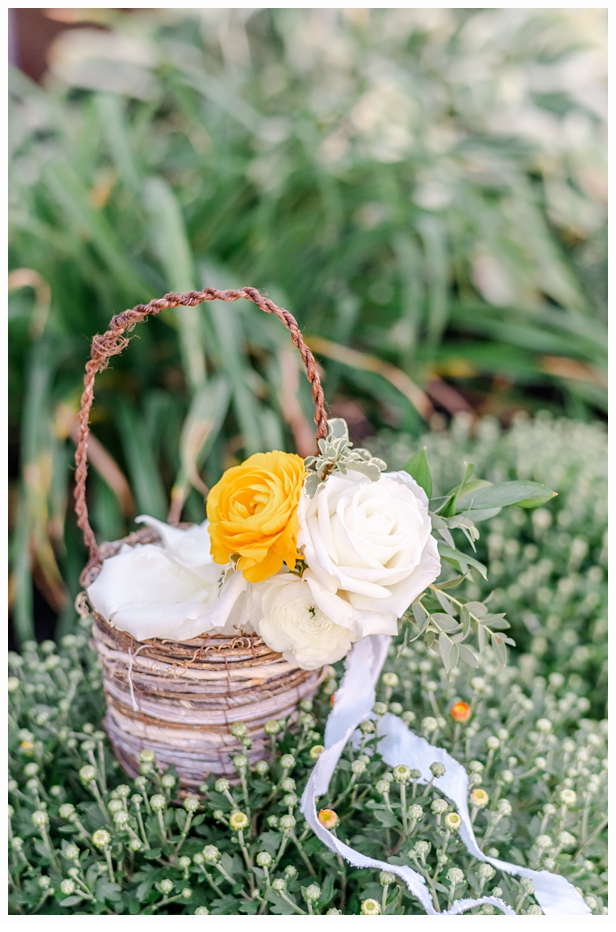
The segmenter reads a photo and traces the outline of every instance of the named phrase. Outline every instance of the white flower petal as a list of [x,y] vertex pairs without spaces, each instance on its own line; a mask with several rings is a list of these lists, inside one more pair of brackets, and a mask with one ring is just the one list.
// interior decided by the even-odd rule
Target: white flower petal
[[312,587],[307,580],[286,572],[281,573],[253,586],[260,593],[254,602],[260,606],[257,614],[253,614],[255,628],[270,648],[282,653],[283,657],[305,669],[315,669],[328,663],[332,663],[346,655],[355,638],[352,631],[332,621],[319,607],[313,595]]
[[147,516],[140,518],[161,534],[161,544],[124,545],[118,554],[105,560],[98,576],[87,591],[91,604],[104,619],[119,629],[129,632],[139,641],[156,637],[184,641],[212,630],[241,624],[237,606],[238,600],[248,585],[240,574],[233,573],[219,589],[219,580],[224,568],[214,564],[209,553],[209,536],[206,523],[186,530],[175,528]]
[[305,496],[301,503],[298,542],[302,546],[309,573],[304,574],[311,587],[316,604],[328,617],[345,627],[350,627],[359,638],[374,633],[392,634],[397,630],[395,620],[401,616],[411,603],[440,574],[440,562],[436,542],[432,536],[427,496],[414,480],[404,472],[384,473],[378,481],[372,482],[359,473],[349,472],[346,476],[331,475],[311,502]]

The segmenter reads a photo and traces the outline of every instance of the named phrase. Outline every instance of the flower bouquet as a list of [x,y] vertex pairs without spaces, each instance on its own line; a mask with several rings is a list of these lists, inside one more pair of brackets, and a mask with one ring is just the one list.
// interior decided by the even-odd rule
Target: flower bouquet
[[[315,692],[329,665],[344,658],[355,643],[376,635],[395,635],[404,623],[406,643],[422,635],[427,646],[439,652],[448,671],[458,663],[477,664],[469,643],[475,635],[481,651],[489,640],[498,660],[505,663],[508,622],[484,603],[463,601],[450,594],[473,567],[485,576],[485,568],[470,554],[458,549],[454,534],[463,535],[472,550],[478,534],[475,523],[493,516],[505,505],[538,506],[554,494],[535,482],[490,483],[475,479],[469,464],[458,487],[434,498],[425,449],[413,456],[403,471],[387,472],[385,462],[351,445],[345,421],[326,418],[317,368],[293,317],[251,288],[222,292],[213,289],[181,295],[172,294],[114,317],[106,335],[95,337],[85,379],[77,454],[76,512],[92,557],[81,578],[93,613],[93,636],[102,662],[108,708],[106,726],[118,758],[131,775],[139,771],[141,750],[153,749],[162,766],[175,764],[184,786],[200,786],[206,773],[233,774],[230,754],[246,748],[250,760],[258,760],[281,719],[296,715],[298,703]],[[318,450],[308,459],[280,451],[256,454],[225,472],[206,497],[207,520],[198,526],[173,526],[144,515],[136,520],[146,526],[122,541],[98,547],[88,521],[85,491],[88,421],[95,375],[129,342],[123,333],[138,321],[165,308],[217,299],[232,301],[245,297],[283,321],[302,355],[313,391]],[[456,569],[440,580],[443,564]]]

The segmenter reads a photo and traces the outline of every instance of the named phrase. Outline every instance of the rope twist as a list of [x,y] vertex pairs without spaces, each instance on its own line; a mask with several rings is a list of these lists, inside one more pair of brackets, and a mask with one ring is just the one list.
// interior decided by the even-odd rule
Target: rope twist
[[212,288],[180,294],[172,292],[147,304],[140,304],[113,317],[106,332],[101,335],[95,335],[92,340],[90,359],[87,364],[80,410],[78,418],[79,425],[75,458],[75,508],[78,526],[82,531],[90,556],[88,568],[101,564],[102,559],[93,530],[90,526],[86,499],[87,451],[89,432],[89,418],[94,396],[94,382],[97,374],[107,368],[110,358],[121,353],[129,343],[129,337],[125,335],[133,330],[137,323],[164,310],[180,306],[195,306],[207,301],[219,300],[233,302],[243,298],[253,302],[265,313],[275,315],[289,331],[293,343],[299,351],[305,367],[307,377],[311,384],[315,407],[316,441],[327,436],[327,417],[324,406],[324,396],[313,354],[303,340],[296,320],[290,312],[278,306],[252,286],[237,290],[222,291]]

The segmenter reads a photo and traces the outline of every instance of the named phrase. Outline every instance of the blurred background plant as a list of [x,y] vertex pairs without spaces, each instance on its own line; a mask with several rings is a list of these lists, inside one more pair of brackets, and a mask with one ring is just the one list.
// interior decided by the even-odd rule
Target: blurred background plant
[[[84,551],[72,517],[71,463],[82,376],[92,334],[103,331],[113,313],[171,290],[253,284],[294,313],[323,368],[324,388],[333,413],[348,419],[355,441],[393,427],[412,442],[429,426],[436,435],[454,414],[495,416],[506,426],[518,410],[546,409],[582,420],[604,416],[606,405],[605,10],[142,10],[47,10],[48,19],[72,22],[54,41],[40,86],[15,67],[10,72],[10,449],[11,605],[17,643],[38,634],[69,633]],[[247,453],[275,447],[311,453],[311,403],[297,358],[282,327],[252,307],[236,305],[167,312],[140,329],[129,349],[99,378],[93,422],[90,511],[100,540],[121,537],[139,511],[165,518],[171,499],[174,518],[204,519],[203,493],[223,469]],[[583,526],[568,536],[586,540]]]

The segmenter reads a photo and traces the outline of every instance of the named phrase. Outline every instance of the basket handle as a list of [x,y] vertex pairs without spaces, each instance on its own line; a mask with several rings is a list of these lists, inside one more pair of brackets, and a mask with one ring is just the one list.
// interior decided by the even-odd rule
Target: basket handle
[[132,330],[135,325],[149,316],[170,308],[181,306],[194,306],[206,301],[220,300],[230,302],[243,298],[254,302],[264,313],[276,315],[289,330],[293,343],[299,350],[306,369],[306,375],[311,384],[315,410],[314,420],[317,427],[316,436],[317,441],[327,435],[327,417],[324,407],[324,397],[313,354],[304,342],[295,319],[289,311],[279,307],[253,287],[245,287],[238,290],[223,291],[211,288],[185,294],[169,293],[144,305],[140,304],[112,318],[107,333],[93,336],[90,359],[86,365],[84,387],[78,419],[79,425],[75,458],[75,509],[78,527],[82,530],[85,542],[90,554],[90,565],[100,564],[102,560],[94,533],[89,522],[86,498],[87,448],[89,433],[89,417],[94,395],[94,382],[96,375],[107,367],[110,357],[121,353],[130,340],[124,333]]

